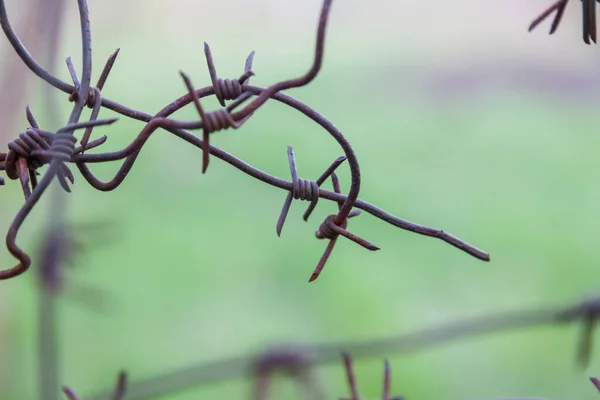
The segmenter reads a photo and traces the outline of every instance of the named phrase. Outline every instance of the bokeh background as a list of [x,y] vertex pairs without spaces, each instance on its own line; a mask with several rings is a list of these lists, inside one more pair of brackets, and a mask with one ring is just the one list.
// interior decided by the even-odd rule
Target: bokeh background
[[[286,193],[261,183],[213,157],[208,173],[201,175],[201,152],[165,132],[157,132],[146,145],[127,181],[114,192],[100,193],[87,186],[79,174],[72,194],[65,198],[68,221],[76,225],[101,224],[67,276],[82,296],[63,296],[59,302],[60,380],[85,395],[108,388],[121,368],[135,380],[206,361],[253,352],[274,343],[368,339],[395,335],[469,316],[574,301],[598,288],[597,248],[600,195],[600,115],[600,52],[582,42],[579,3],[570,4],[557,35],[547,36],[548,22],[529,35],[526,26],[551,2],[534,0],[424,2],[413,0],[334,1],[322,72],[310,86],[289,92],[332,120],[350,140],[360,161],[363,180],[360,197],[408,220],[444,229],[492,253],[492,263],[478,261],[440,241],[399,230],[366,214],[351,221],[351,230],[383,248],[374,254],[341,239],[321,277],[313,284],[306,283],[326,244],[314,238],[314,230],[335,205],[322,199],[308,224],[300,219],[307,203],[294,202],[281,238],[275,235],[275,223]],[[177,71],[187,71],[197,86],[210,84],[203,53],[203,41],[210,43],[220,77],[238,77],[248,52],[256,50],[253,83],[261,86],[305,72],[312,59],[320,0],[115,1],[90,2],[95,79],[111,51],[122,49],[103,95],[135,108],[154,113],[186,91]],[[600,374],[598,352],[585,372],[575,366],[574,354],[579,326],[542,328],[466,340],[408,355],[389,354],[393,372],[393,392],[414,399],[489,399],[525,396],[558,399],[593,399],[599,396],[586,377]],[[285,146],[294,146],[301,178],[314,179],[341,152],[334,140],[309,120],[277,103],[269,102],[241,129],[214,134],[213,144],[278,177],[290,179]],[[2,284],[0,292],[0,398],[12,400],[37,398],[37,286],[35,257],[31,272]],[[43,84],[23,68],[6,40],[1,38],[2,108],[0,143],[3,147],[27,125],[23,108],[30,103],[42,124],[52,119],[41,95]],[[8,13],[34,56],[42,57],[47,35],[39,28],[40,1],[7,1]],[[68,81],[64,58],[71,55],[78,69],[81,61],[76,2],[68,0],[63,18],[57,75]],[[250,387],[248,381],[238,380],[197,387],[163,399],[246,398]],[[361,391],[368,399],[380,396],[383,354],[356,363]],[[49,212],[49,197],[41,201],[21,231],[17,242],[33,253],[37,247]],[[94,131],[109,136],[105,150],[119,149],[131,141],[143,125],[122,117],[116,125]],[[23,198],[17,183],[11,180],[1,190],[0,226],[7,229]],[[341,364],[318,368],[329,398],[348,396]],[[277,381],[273,397],[301,398],[292,384]],[[60,95],[58,105],[61,123],[67,120],[70,104]],[[101,292],[100,307],[92,307],[80,298]],[[11,267],[15,260],[0,247],[0,266]],[[107,179],[118,165],[92,166]],[[346,191],[350,177],[345,164],[340,174]],[[180,118],[197,118],[190,108],[175,115]],[[211,108],[218,106],[214,99],[203,102]]]

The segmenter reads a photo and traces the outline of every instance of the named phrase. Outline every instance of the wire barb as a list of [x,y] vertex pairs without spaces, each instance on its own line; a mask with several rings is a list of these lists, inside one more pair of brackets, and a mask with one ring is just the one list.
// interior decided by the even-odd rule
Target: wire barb
[[[74,184],[74,177],[71,171],[66,165],[80,149],[75,148],[76,139],[72,133],[76,130],[96,126],[113,124],[117,119],[110,119],[71,123],[61,128],[55,133],[41,129],[28,105],[26,111],[27,119],[34,128],[29,128],[16,139],[8,144],[9,152],[4,154],[0,169],[6,171],[7,177],[14,180],[19,180],[25,197],[25,203],[13,221],[6,238],[7,247],[13,256],[19,260],[19,264],[12,268],[0,271],[0,280],[12,278],[21,274],[27,270],[31,263],[31,258],[16,245],[16,236],[22,223],[39,199],[40,194],[33,196],[39,186],[36,175],[39,168],[49,163],[55,163],[55,169],[54,173],[60,185],[65,191],[70,192],[69,182]],[[42,191],[50,184],[51,179],[46,179]],[[104,142],[105,139],[92,143],[95,147]]]
[[[90,117],[90,121],[94,121],[98,118],[102,103],[102,96],[101,92],[106,82],[118,55],[120,49],[118,49],[109,56],[95,87],[90,87],[87,94],[86,105],[93,110]],[[67,65],[70,75],[75,86],[75,90],[69,95],[69,101],[72,102],[78,98],[78,90],[80,84],[77,74],[70,57],[69,56],[66,60]],[[81,148],[80,153],[83,154],[87,148],[88,144],[94,126],[90,126],[86,128],[81,140]]]
[[293,199],[297,199],[310,201],[310,204],[303,216],[304,221],[307,221],[318,203],[319,197],[319,188],[334,172],[346,159],[346,157],[340,157],[335,160],[316,181],[310,181],[299,178],[297,170],[294,151],[292,147],[287,146],[288,159],[292,180],[292,188],[286,197],[285,201],[276,225],[276,232],[279,237],[280,235]]
[[[581,0],[582,4],[582,16],[583,40],[585,44],[597,43],[596,8],[596,1],[600,2],[600,0]],[[569,0],[558,0],[538,16],[529,26],[528,31],[530,32],[553,13],[556,13],[550,28],[549,34],[554,34],[556,31],[562,19]]]
[[190,79],[185,73],[180,72],[181,77],[182,77],[190,95],[192,96],[193,102],[203,124],[203,140],[204,144],[203,149],[203,160],[202,173],[205,173],[209,163],[209,135],[214,132],[230,128],[238,129],[247,119],[247,118],[238,123],[233,119],[230,113],[226,108],[210,112],[205,112],[197,96]]
[[215,94],[222,107],[226,107],[225,100],[236,100],[244,93],[243,84],[249,84],[250,77],[254,75],[252,69],[253,59],[256,52],[252,51],[247,58],[245,64],[244,73],[237,79],[223,79],[218,77],[211,50],[209,45],[205,41],[204,46],[204,50],[208,68]]
[[[376,251],[381,249],[373,244],[351,233],[346,230],[348,219],[359,215],[361,213],[357,210],[352,210],[340,225],[336,221],[340,214],[332,214],[327,216],[314,235],[320,239],[328,239],[330,240],[322,256],[310,277],[309,282],[313,282],[318,278],[331,254],[336,243],[339,234],[371,251]],[[332,171],[331,176],[335,192],[341,195],[341,189],[337,175]],[[340,212],[343,206],[339,205]]]

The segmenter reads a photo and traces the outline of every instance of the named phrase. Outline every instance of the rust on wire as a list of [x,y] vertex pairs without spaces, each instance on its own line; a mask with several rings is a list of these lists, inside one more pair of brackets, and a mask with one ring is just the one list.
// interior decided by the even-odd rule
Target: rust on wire
[[[108,191],[116,189],[127,177],[147,140],[160,127],[203,151],[202,172],[206,171],[211,154],[250,176],[288,192],[285,211],[292,198],[310,200],[311,204],[303,217],[306,221],[320,197],[335,202],[339,205],[338,213],[328,216],[316,232],[316,238],[330,240],[310,280],[315,280],[319,275],[331,253],[337,239],[341,235],[370,250],[378,250],[376,246],[346,230],[349,218],[357,215],[357,209],[361,209],[378,218],[402,229],[440,239],[480,260],[489,261],[489,254],[442,230],[426,227],[401,219],[359,199],[361,180],[359,162],[348,140],[330,121],[307,105],[285,94],[284,90],[305,86],[314,80],[321,68],[324,55],[326,32],[332,0],[323,0],[318,23],[314,56],[309,70],[302,76],[275,83],[265,88],[250,85],[254,52],[247,57],[243,73],[236,79],[223,79],[218,77],[210,47],[206,43],[204,48],[211,85],[195,90],[189,77],[181,73],[187,90],[186,94],[170,103],[154,115],[130,108],[104,97],[102,91],[117,57],[119,49],[108,58],[95,86],[91,86],[92,60],[89,12],[86,0],[78,0],[82,38],[82,74],[80,79],[70,58],[66,58],[72,84],[62,81],[37,63],[26,49],[9,23],[4,0],[0,0],[0,24],[7,38],[16,52],[33,73],[51,85],[68,95],[68,100],[73,102],[73,110],[64,127],[54,132],[42,130],[28,108],[27,119],[30,125],[15,141],[10,143],[8,153],[0,153],[0,168],[6,171],[8,178],[20,181],[26,200],[10,226],[7,236],[7,246],[10,252],[19,262],[17,266],[0,272],[0,279],[12,278],[26,271],[32,260],[16,244],[16,237],[21,226],[46,189],[55,178],[65,191],[70,191],[75,179],[68,164],[74,164],[88,183],[97,190]],[[334,192],[319,187],[328,176],[337,181],[334,171],[343,160],[339,159],[314,183],[296,178],[289,182],[259,170],[209,143],[210,134],[229,128],[238,128],[269,100],[274,100],[298,111],[324,129],[340,146],[350,169],[351,180],[348,194],[344,195],[334,183]],[[100,146],[107,140],[106,136],[91,141],[92,128],[110,124],[115,120],[97,119],[103,107],[129,118],[146,122],[145,126],[128,146],[119,151],[92,153],[87,152]],[[122,164],[115,176],[109,182],[98,179],[89,168],[89,164],[110,162],[122,160]],[[168,117],[192,102],[199,115],[198,121],[178,121]],[[223,108],[212,111],[203,110],[200,99],[211,95],[215,96]],[[93,109],[89,121],[79,122],[84,107]],[[77,129],[86,129],[79,141],[73,134]],[[188,131],[202,129],[202,139]],[[48,165],[47,169],[38,181],[39,168]],[[279,233],[286,213],[282,212]]]

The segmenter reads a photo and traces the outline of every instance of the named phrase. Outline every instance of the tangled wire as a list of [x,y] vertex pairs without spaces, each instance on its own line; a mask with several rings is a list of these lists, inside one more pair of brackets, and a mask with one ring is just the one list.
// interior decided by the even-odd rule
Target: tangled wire
[[[13,278],[25,272],[31,265],[31,257],[17,245],[16,240],[20,227],[55,177],[67,193],[75,180],[68,164],[74,164],[88,183],[99,191],[111,191],[120,186],[129,174],[145,143],[158,128],[164,129],[203,151],[203,174],[207,170],[211,154],[232,165],[248,175],[289,192],[277,224],[276,232],[280,236],[292,199],[310,201],[310,205],[304,216],[306,221],[321,197],[339,204],[338,213],[328,216],[318,228],[315,235],[320,239],[328,239],[329,243],[310,277],[310,282],[318,278],[340,235],[373,252],[380,248],[347,230],[348,220],[363,210],[384,221],[406,230],[440,239],[481,260],[490,261],[489,254],[444,231],[415,224],[394,216],[358,198],[361,182],[359,163],[354,151],[348,140],[330,121],[307,105],[283,93],[287,89],[305,86],[314,80],[322,65],[327,24],[332,0],[323,0],[317,31],[316,48],[312,65],[305,75],[273,84],[265,88],[250,85],[254,52],[248,56],[243,73],[236,79],[224,79],[218,77],[210,47],[205,43],[204,49],[211,82],[211,86],[195,89],[189,77],[180,72],[188,92],[153,115],[124,106],[103,96],[102,91],[118,55],[118,50],[109,57],[95,86],[91,85],[92,60],[89,11],[85,0],[78,0],[81,20],[83,66],[80,80],[69,57],[66,62],[73,84],[65,83],[39,65],[28,52],[9,23],[4,0],[0,0],[0,24],[11,45],[30,70],[49,84],[68,94],[68,100],[74,103],[70,117],[64,127],[55,132],[42,130],[28,106],[26,113],[30,127],[8,146],[8,153],[0,153],[0,168],[10,180],[19,180],[26,200],[9,227],[6,243],[9,251],[19,262],[16,266],[0,271],[0,279]],[[293,153],[289,152],[292,181],[285,181],[255,168],[234,156],[210,144],[210,135],[230,128],[238,129],[271,98],[302,113],[326,130],[338,143],[345,156],[336,160],[318,180],[308,181],[298,177]],[[115,119],[98,119],[102,106],[126,117],[146,122],[144,127],[128,146],[119,151],[94,153],[88,151],[99,147],[107,140],[106,136],[90,141],[94,128],[114,123]],[[111,162],[123,160],[120,168],[114,177],[107,181],[99,180],[90,169],[90,164]],[[348,195],[342,194],[334,171],[343,161],[347,161],[352,176]],[[192,102],[199,116],[198,121],[179,121],[168,117]],[[222,108],[212,111],[205,111],[200,100],[211,94],[217,98]],[[90,121],[79,122],[84,107],[92,108]],[[320,187],[331,176],[334,192],[326,190]],[[85,129],[77,147],[74,133],[77,129]],[[203,133],[201,138],[188,131],[200,129]],[[39,170],[47,164],[47,168],[38,181]]]

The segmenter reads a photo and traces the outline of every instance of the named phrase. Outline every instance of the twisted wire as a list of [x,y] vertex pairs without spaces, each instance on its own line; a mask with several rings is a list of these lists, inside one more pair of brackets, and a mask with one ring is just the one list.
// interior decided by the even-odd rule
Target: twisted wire
[[73,184],[74,182],[74,177],[72,173],[65,163],[70,161],[75,151],[75,144],[77,139],[70,130],[63,128],[53,135],[49,150],[36,150],[31,154],[43,160],[44,163],[49,163],[54,159],[60,162],[56,176],[60,185],[65,191],[70,193],[70,188],[67,179]]
[[53,140],[49,150],[44,152],[45,155],[52,158],[55,158],[63,162],[68,162],[71,158],[75,151],[75,146],[77,139],[71,132],[65,131],[58,131],[55,136]]
[[226,100],[234,100],[238,97],[243,93],[242,84],[238,79],[228,79],[218,78],[214,87],[215,95],[221,104]]
[[204,46],[205,56],[215,95],[222,107],[226,107],[225,100],[237,100],[244,92],[242,85],[245,83],[249,83],[249,78],[255,74],[251,70],[255,52],[253,50],[247,57],[243,74],[238,79],[224,79],[218,77],[211,50],[209,45],[205,41]]
[[322,239],[328,239],[332,240],[336,238],[340,233],[340,229],[345,229],[347,225],[347,220],[345,220],[343,225],[339,226],[335,223],[334,219],[335,215],[332,214],[327,217],[321,224],[315,234],[317,238]]
[[204,112],[203,125],[205,132],[210,133],[216,132],[227,129],[235,125],[235,121],[233,121],[232,117],[227,109],[220,109],[214,111],[208,112]]
[[311,202],[304,214],[303,218],[306,222],[317,205],[320,196],[320,186],[329,176],[333,176],[335,171],[339,165],[346,160],[346,157],[340,157],[335,160],[316,181],[312,181],[300,178],[298,176],[294,152],[292,147],[288,146],[287,150],[288,154],[288,159],[292,180],[292,187],[286,198],[285,202],[277,222],[276,231],[279,237],[293,199],[307,200]]
[[[99,90],[97,87],[90,87],[90,89],[87,96],[85,104],[88,108],[92,108],[93,109],[98,99],[97,92],[98,94]],[[69,102],[73,102],[77,100],[78,98],[78,87],[80,86],[76,86],[74,91],[69,95],[68,100]],[[101,104],[102,99],[100,98],[99,100]]]
[[318,202],[319,196],[319,187],[316,181],[306,180],[299,177],[294,183],[293,181],[292,194],[294,199],[304,200]]
[[46,162],[44,158],[36,157],[34,152],[49,149],[52,138],[48,133],[33,129],[28,129],[25,133],[21,133],[18,138],[12,141],[8,145],[9,151],[6,157],[4,168],[8,177],[14,180],[19,178],[18,157],[26,159],[30,168],[36,169],[44,165]]

